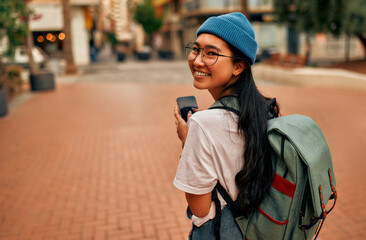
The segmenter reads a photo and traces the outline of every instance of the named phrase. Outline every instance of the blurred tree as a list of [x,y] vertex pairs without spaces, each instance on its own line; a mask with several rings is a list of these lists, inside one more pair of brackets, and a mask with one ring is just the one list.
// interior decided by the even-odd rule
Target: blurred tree
[[7,56],[11,56],[14,54],[15,48],[23,43],[23,40],[27,34],[27,26],[24,21],[24,17],[31,14],[29,13],[24,0],[15,0],[11,1],[7,0],[0,0],[0,40],[4,41],[5,38],[5,44],[5,51],[2,53]]
[[68,74],[73,74],[77,72],[77,69],[74,63],[72,45],[71,23],[71,19],[70,8],[69,0],[62,0],[63,12],[63,18],[64,28],[63,30],[66,37],[65,38],[63,44],[63,51],[64,57],[66,61],[66,66],[65,73]]
[[0,43],[3,51],[0,55],[0,86],[6,77],[4,64],[2,64],[1,55],[8,57],[13,57],[16,47],[25,43],[26,47],[26,51],[29,59],[29,65],[31,73],[33,73],[36,71],[32,56],[31,49],[29,45],[32,45],[32,41],[30,37],[29,30],[29,19],[33,12],[26,6],[28,1],[24,0],[0,0]]
[[342,21],[342,28],[344,32],[348,35],[354,35],[358,37],[362,44],[364,48],[364,57],[366,60],[366,0],[349,0],[346,5],[344,9],[345,13],[343,14]]
[[136,7],[134,13],[134,18],[137,22],[141,24],[145,32],[149,37],[149,44],[151,44],[152,40],[151,38],[152,34],[159,30],[161,27],[163,23],[163,15],[162,13],[159,17],[155,12],[155,8],[152,4],[151,0],[145,0],[141,3],[136,5]]
[[294,28],[299,32],[304,32],[306,35],[306,61],[308,64],[310,55],[311,45],[310,36],[318,32],[325,32],[329,31],[335,35],[339,35],[342,30],[342,25],[341,23],[343,11],[343,0],[274,0],[274,9],[280,22],[287,23],[290,28]]
[[248,8],[247,0],[241,0],[241,9],[243,14],[249,19],[249,15]]
[[26,54],[28,57],[28,62],[30,73],[34,75],[37,71],[35,63],[34,63],[32,51],[33,47],[33,37],[31,32],[30,31],[29,27],[30,15],[34,13],[30,10],[29,9],[27,5],[26,4],[31,0],[24,0],[25,4],[25,7],[26,15],[23,16],[23,21],[24,21],[26,25],[26,29],[27,33],[26,32],[26,37],[24,40],[24,42]]

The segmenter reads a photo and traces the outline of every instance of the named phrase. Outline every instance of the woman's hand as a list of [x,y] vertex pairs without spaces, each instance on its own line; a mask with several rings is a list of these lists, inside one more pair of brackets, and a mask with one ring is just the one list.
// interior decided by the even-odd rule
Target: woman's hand
[[[182,142],[182,147],[184,146],[186,139],[188,131],[188,125],[187,123],[189,119],[192,115],[192,112],[190,111],[187,116],[187,122],[184,121],[179,112],[179,110],[177,106],[174,109],[175,122],[177,131],[177,134],[179,138]],[[196,112],[197,110],[195,109],[192,111]]]

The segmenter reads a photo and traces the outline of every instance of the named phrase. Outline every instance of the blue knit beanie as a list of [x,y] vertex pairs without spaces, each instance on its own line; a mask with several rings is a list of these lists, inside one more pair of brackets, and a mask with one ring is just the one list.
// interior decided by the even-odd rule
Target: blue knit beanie
[[202,33],[209,33],[214,35],[222,39],[231,45],[235,47],[247,56],[252,64],[254,64],[256,56],[257,49],[257,45],[254,32],[248,20],[243,14],[238,12],[233,12],[235,13],[231,13],[209,18],[200,26],[196,33],[197,37]]

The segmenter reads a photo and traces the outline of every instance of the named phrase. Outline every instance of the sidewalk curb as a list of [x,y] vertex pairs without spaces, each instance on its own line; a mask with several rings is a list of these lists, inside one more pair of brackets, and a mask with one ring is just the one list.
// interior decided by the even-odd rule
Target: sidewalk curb
[[76,83],[80,78],[84,76],[84,71],[80,70],[75,74],[67,75],[66,74],[60,75],[55,76],[56,84],[61,84],[65,83],[72,84]]
[[366,89],[366,74],[355,73],[351,71],[340,69],[316,68],[308,67],[292,69],[288,69],[276,66],[272,66],[264,64],[257,64],[253,66],[253,74],[255,78],[263,79],[269,81],[297,86],[310,87],[333,88]]
[[33,92],[30,90],[25,90],[13,98],[8,102],[9,112],[9,113],[13,113],[22,105],[28,101],[32,98],[34,97],[34,92]]

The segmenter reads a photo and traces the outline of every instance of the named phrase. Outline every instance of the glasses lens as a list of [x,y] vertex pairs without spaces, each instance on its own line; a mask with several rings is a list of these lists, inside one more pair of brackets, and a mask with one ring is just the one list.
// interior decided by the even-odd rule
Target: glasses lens
[[196,44],[192,43],[188,43],[185,48],[185,52],[186,58],[190,61],[192,61],[196,59],[199,54],[203,51],[202,54],[202,59],[205,64],[205,65],[209,66],[214,65],[217,61],[219,54],[219,53],[218,49],[210,47],[207,47],[203,49],[200,49]]
[[197,56],[199,52],[199,51],[198,47],[194,44],[192,43],[188,43],[185,48],[185,50],[186,58],[190,61],[194,60]]
[[203,62],[208,66],[214,65],[217,61],[219,54],[218,50],[214,48],[210,47],[206,47],[204,50],[203,55]]

